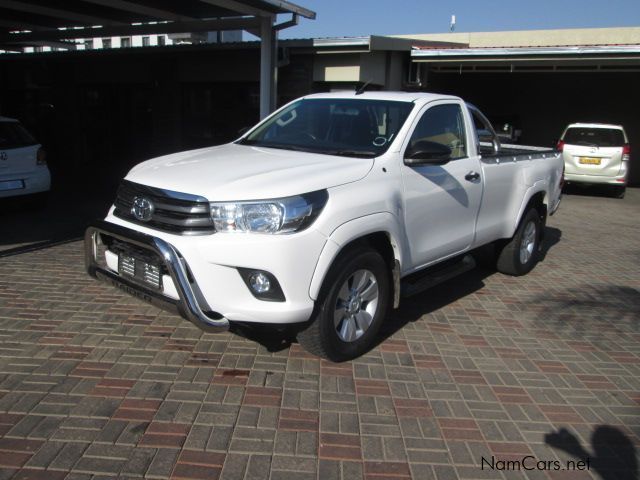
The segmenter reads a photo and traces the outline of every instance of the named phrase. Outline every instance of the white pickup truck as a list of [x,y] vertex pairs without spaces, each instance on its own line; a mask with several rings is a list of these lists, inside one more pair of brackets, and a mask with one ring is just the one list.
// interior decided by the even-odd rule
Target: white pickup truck
[[386,92],[311,94],[286,105],[231,144],[163,156],[135,166],[124,179],[105,221],[94,221],[85,234],[86,263],[89,274],[164,309],[175,311],[206,330],[226,330],[232,327],[260,323],[275,327],[293,326],[299,342],[311,352],[338,362],[368,351],[390,307],[397,307],[401,294],[412,295],[475,266],[471,251],[493,242],[497,247],[497,270],[510,275],[524,275],[535,266],[547,216],[559,207],[564,164],[557,151],[502,147],[488,121],[477,109],[457,97],[422,93]]

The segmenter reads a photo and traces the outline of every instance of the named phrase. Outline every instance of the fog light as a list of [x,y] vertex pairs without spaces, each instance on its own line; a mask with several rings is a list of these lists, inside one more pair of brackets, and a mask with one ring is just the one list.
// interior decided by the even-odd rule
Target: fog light
[[268,292],[271,288],[271,284],[269,279],[264,273],[260,272],[253,272],[249,278],[249,282],[251,287],[256,293],[261,294]]
[[280,284],[274,275],[267,271],[237,267],[239,273],[251,294],[256,298],[263,301],[283,302],[286,300]]

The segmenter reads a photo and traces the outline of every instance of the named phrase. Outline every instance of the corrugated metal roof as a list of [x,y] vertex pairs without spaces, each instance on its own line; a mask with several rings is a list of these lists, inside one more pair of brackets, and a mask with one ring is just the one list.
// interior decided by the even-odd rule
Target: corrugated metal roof
[[640,45],[587,45],[583,46],[532,47],[482,47],[460,48],[434,48],[415,46],[411,54],[412,58],[445,57],[483,57],[538,56],[552,56],[575,55],[598,54],[640,54]]

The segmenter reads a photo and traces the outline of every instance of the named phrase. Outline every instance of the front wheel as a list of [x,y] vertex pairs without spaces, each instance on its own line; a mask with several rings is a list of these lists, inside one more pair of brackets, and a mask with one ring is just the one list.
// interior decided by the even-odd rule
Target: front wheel
[[535,208],[531,208],[524,215],[513,237],[504,245],[499,253],[496,266],[498,271],[507,275],[518,276],[524,275],[530,272],[534,267],[538,260],[538,252],[540,247],[541,231],[541,227],[542,223],[538,212]]
[[340,255],[331,268],[325,280],[312,317],[304,330],[298,332],[297,338],[300,344],[311,353],[335,361],[342,361],[354,358],[368,351],[373,344],[388,307],[390,295],[390,277],[389,270],[383,258],[377,251],[367,248],[359,248],[350,250]]

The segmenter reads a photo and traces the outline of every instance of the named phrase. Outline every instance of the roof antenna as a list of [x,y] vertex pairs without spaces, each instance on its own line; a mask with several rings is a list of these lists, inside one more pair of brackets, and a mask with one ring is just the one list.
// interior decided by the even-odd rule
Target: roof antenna
[[372,79],[370,79],[360,86],[354,95],[359,95],[363,94],[366,88],[367,87],[372,83]]

